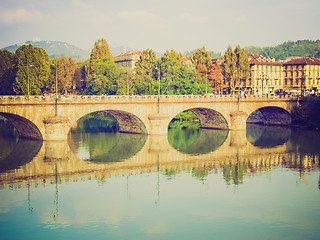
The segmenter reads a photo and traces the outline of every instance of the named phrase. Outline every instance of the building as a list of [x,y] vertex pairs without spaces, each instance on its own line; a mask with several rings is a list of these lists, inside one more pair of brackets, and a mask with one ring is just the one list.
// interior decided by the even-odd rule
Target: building
[[117,67],[122,68],[128,71],[132,71],[135,66],[135,64],[139,59],[142,53],[141,51],[137,51],[133,52],[130,52],[122,53],[114,58],[115,63]]
[[276,62],[274,58],[270,58],[255,54],[247,54],[249,60],[251,72],[251,77],[247,80],[246,85],[248,92],[252,94],[259,94],[257,95],[273,93],[278,90],[283,89],[283,66],[281,62]]
[[297,57],[291,59],[283,63],[284,79],[283,90],[294,90],[298,92],[305,93],[305,92],[310,93],[314,93],[319,91],[320,87],[320,60],[315,58]]
[[299,94],[302,93],[314,93],[319,91],[320,87],[320,60],[315,58],[299,57],[290,57],[283,61],[276,62],[274,58],[268,58],[255,54],[247,54],[249,60],[251,72],[251,77],[247,81],[245,86],[241,86],[242,89],[249,89],[251,94],[271,94],[278,91],[294,92]]

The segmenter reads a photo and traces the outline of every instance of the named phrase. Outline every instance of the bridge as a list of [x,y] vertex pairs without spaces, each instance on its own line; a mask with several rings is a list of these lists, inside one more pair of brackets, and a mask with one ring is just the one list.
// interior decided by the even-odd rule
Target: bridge
[[120,132],[136,133],[152,135],[166,135],[170,121],[178,114],[189,109],[198,117],[200,124],[200,128],[205,128],[239,130],[245,130],[247,122],[257,122],[268,125],[291,125],[291,119],[290,113],[293,107],[298,104],[297,98],[289,98],[246,96],[218,95],[185,95],[181,96],[177,95],[125,96],[64,96],[57,99],[53,96],[2,96],[0,99],[0,115],[8,119],[15,127],[18,131],[21,138],[37,139],[42,140],[66,140],[69,131],[74,124],[82,117],[90,113],[103,111],[114,117],[118,123]]

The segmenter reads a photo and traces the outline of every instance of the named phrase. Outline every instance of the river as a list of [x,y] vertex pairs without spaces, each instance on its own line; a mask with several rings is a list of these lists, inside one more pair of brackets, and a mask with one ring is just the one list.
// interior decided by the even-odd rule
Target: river
[[320,183],[319,174],[320,132],[247,124],[247,131],[205,130],[186,130],[170,129],[167,136],[149,136],[116,132],[110,133],[69,133],[68,141],[44,142],[19,139],[16,133],[10,137],[3,129],[0,138],[0,239],[320,239]]

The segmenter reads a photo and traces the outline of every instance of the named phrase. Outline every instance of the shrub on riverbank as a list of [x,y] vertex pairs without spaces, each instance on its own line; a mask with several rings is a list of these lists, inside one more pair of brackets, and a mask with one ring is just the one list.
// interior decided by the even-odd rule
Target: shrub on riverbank
[[169,125],[169,129],[173,128],[174,129],[199,129],[199,121],[196,115],[191,111],[184,111],[175,116],[175,118],[171,121]]

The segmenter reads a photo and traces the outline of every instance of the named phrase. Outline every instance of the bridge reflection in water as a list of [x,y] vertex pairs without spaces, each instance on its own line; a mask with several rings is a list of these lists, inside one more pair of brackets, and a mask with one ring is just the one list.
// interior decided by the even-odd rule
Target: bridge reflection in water
[[[89,179],[97,179],[106,178],[117,175],[130,174],[139,174],[145,172],[154,172],[158,171],[168,175],[185,171],[194,171],[194,176],[203,179],[208,172],[215,172],[222,167],[227,184],[240,184],[244,175],[250,175],[262,171],[271,171],[276,166],[283,166],[299,172],[302,178],[304,173],[319,168],[319,148],[306,143],[303,137],[319,142],[319,135],[308,131],[306,136],[298,132],[293,132],[288,128],[253,125],[248,127],[246,131],[200,130],[193,134],[194,138],[190,142],[182,140],[191,138],[189,134],[187,138],[179,137],[174,131],[166,136],[151,136],[116,133],[111,143],[106,134],[102,134],[97,141],[82,141],[81,138],[91,138],[88,134],[81,135],[71,134],[68,141],[47,141],[43,142],[19,140],[13,152],[0,161],[0,183],[2,188],[20,186],[30,186],[30,184],[44,184],[50,182],[77,181],[82,178]],[[169,143],[173,138],[178,146],[173,146]]]

